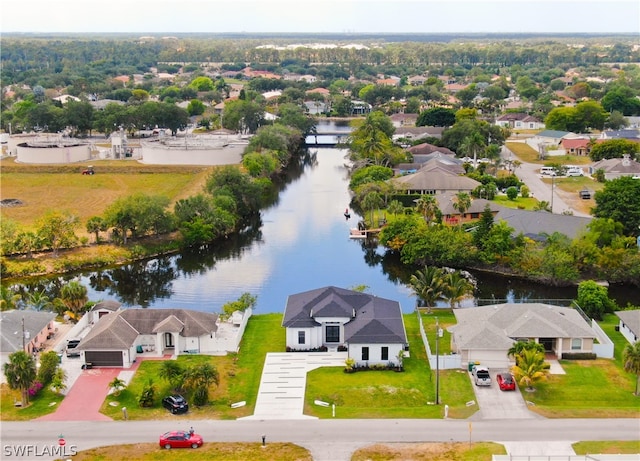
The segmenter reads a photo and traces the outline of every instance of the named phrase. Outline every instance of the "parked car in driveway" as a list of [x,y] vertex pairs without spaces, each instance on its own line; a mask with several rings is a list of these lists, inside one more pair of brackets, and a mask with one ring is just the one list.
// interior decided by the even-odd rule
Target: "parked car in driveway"
[[478,386],[491,386],[491,379],[488,368],[484,366],[474,365],[471,371],[472,375],[474,378],[474,383]]
[[193,433],[189,431],[171,431],[160,435],[159,442],[160,447],[167,449],[176,448],[197,448],[203,446],[203,439],[201,435]]
[[515,381],[513,377],[510,373],[501,373],[496,376],[496,380],[500,389],[500,390],[504,391],[515,390],[516,386]]
[[180,395],[173,395],[165,397],[162,401],[162,405],[167,409],[173,414],[184,413],[188,412],[188,404],[186,400]]
[[80,352],[77,348],[78,344],[80,343],[80,339],[72,339],[67,341],[66,352],[67,357],[80,357]]

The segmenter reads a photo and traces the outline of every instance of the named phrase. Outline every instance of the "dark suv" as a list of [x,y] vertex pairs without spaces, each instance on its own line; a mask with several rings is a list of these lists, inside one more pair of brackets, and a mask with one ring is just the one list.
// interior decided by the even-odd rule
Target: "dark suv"
[[172,414],[185,413],[188,411],[188,404],[186,400],[180,395],[174,395],[165,397],[162,401],[163,407],[169,410]]

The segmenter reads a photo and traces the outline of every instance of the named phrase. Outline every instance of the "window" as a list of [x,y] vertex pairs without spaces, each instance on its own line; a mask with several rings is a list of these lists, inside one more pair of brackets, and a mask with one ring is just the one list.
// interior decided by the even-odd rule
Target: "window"
[[340,342],[340,328],[339,326],[327,325],[326,328],[326,342],[331,343],[335,343]]
[[580,338],[573,338],[571,344],[571,350],[581,350],[582,348],[582,339]]
[[305,344],[305,331],[299,331],[298,334],[298,344]]
[[369,359],[369,347],[362,347],[362,360],[364,361],[368,361]]
[[388,358],[389,352],[388,347],[385,346],[381,348],[381,360],[388,360]]

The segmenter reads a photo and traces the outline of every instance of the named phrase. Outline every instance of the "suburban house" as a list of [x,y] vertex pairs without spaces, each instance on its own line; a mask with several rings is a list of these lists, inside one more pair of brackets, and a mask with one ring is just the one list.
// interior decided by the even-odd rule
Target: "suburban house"
[[503,207],[499,206],[495,202],[484,199],[473,199],[468,210],[461,214],[453,205],[454,204],[455,194],[448,193],[439,195],[436,198],[440,210],[443,216],[442,217],[443,222],[450,225],[456,225],[479,219],[486,206],[488,205],[494,218]]
[[214,354],[224,352],[218,345],[218,314],[184,309],[157,309],[145,308],[115,309],[115,304],[102,301],[90,313],[94,325],[78,346],[85,363],[90,363],[94,366],[129,367],[135,361],[138,354],[149,353],[156,356],[175,356],[187,353]]
[[559,214],[555,214],[544,211],[532,211],[515,209],[503,207],[499,211],[495,216],[495,220],[504,220],[510,227],[514,229],[514,236],[521,234],[534,240],[541,241],[546,240],[547,236],[557,232],[561,233],[572,239],[578,236],[580,232],[586,230],[586,226],[591,222],[591,218]]
[[414,145],[406,150],[414,156],[419,155],[428,155],[437,152],[444,154],[450,155],[455,157],[455,154],[456,153],[445,147],[436,146],[428,143],[420,143],[422,144]]
[[564,155],[565,151],[561,147],[561,140],[568,138],[575,138],[579,136],[568,131],[550,130],[545,130],[532,137],[525,140],[528,145],[541,154],[550,155]]
[[419,127],[404,125],[397,128],[392,137],[393,141],[397,141],[401,138],[414,139],[420,139],[430,137],[440,139],[444,130],[444,127],[423,126]]
[[606,180],[612,180],[623,176],[640,177],[640,163],[633,159],[627,154],[622,158],[603,159],[589,166],[589,172],[592,176],[598,170],[602,169],[604,172],[604,176]]
[[545,129],[545,124],[538,119],[525,113],[508,113],[497,118],[495,124],[499,126],[514,129]]
[[414,173],[396,177],[389,180],[398,190],[402,190],[409,194],[421,194],[436,195],[450,192],[454,193],[461,192],[470,192],[482,184],[481,183],[468,177],[459,175],[454,173],[444,173],[443,168],[433,169],[423,168]]
[[421,86],[425,84],[428,78],[422,75],[416,75],[408,78],[407,81],[411,86]]
[[619,323],[618,328],[620,332],[627,340],[631,344],[635,344],[640,338],[640,309],[633,310],[627,310],[614,312],[619,319]]
[[508,351],[516,341],[532,341],[542,344],[547,352],[561,358],[565,353],[592,352],[596,335],[587,321],[575,309],[539,303],[506,303],[500,304],[453,310],[458,324],[447,328],[451,335],[451,346],[454,353],[461,355],[462,363],[477,362],[490,368],[504,369],[513,365],[513,358],[506,355]]
[[417,114],[397,113],[390,116],[391,121],[394,127],[398,128],[404,126],[411,126],[415,127],[417,119]]
[[436,152],[431,154],[421,155],[414,155],[413,163],[400,163],[394,170],[397,174],[415,173],[420,169],[431,170],[440,168],[445,170],[447,175],[448,174],[464,175],[466,171],[462,165],[463,161],[453,156]]
[[624,129],[622,130],[606,130],[601,132],[599,139],[603,140],[620,139],[624,139],[636,142],[640,142],[640,130],[636,129]]
[[[56,329],[54,324],[55,314],[51,312],[44,312],[28,310],[10,310],[0,312],[0,361],[2,366],[7,363],[9,355],[17,351],[22,350],[30,354],[43,348],[46,341],[55,335]],[[2,378],[4,381],[4,375],[2,372]]]
[[282,325],[286,330],[286,345],[288,350],[304,351],[327,347],[330,351],[345,347],[349,357],[353,358],[358,366],[378,364],[398,364],[400,353],[406,350],[408,342],[400,305],[398,302],[359,292],[331,286],[290,295],[286,303]]
[[565,151],[567,155],[589,156],[592,146],[591,138],[585,137],[581,137],[579,138],[572,138],[562,139],[560,144]]

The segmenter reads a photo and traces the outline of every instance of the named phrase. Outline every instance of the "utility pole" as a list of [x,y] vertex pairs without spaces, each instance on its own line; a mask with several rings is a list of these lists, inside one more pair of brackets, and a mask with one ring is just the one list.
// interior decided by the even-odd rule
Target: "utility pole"
[[552,176],[551,198],[550,209],[551,207],[551,213],[553,213],[554,192],[555,178],[555,170],[554,173]]
[[25,342],[26,338],[25,325],[25,320],[23,316],[22,319],[22,348],[26,353],[26,346]]
[[436,405],[439,405],[439,349],[439,326],[438,319],[439,318],[435,317],[436,321],[436,396],[435,401]]

